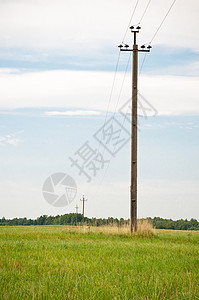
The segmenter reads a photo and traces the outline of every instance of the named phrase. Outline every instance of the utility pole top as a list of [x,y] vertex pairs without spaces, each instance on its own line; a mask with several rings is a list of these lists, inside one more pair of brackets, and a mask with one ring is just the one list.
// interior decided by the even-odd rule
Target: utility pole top
[[87,199],[85,199],[83,194],[83,199],[80,199],[80,201],[83,201],[83,208],[82,212],[83,218],[83,223],[84,221],[84,210],[85,210],[84,206],[84,202],[89,200]]
[[129,50],[129,45],[123,43],[119,45],[120,51],[133,51],[132,76],[132,111],[131,116],[132,114],[131,123],[131,174],[130,197],[130,232],[134,231],[135,233],[137,230],[137,96],[138,90],[137,86],[138,80],[138,52],[150,52],[151,45],[146,46],[142,45],[139,50],[137,45],[136,38],[138,33],[141,28],[140,26],[135,27],[131,25],[130,29],[134,36],[134,41],[133,48]]
[[[150,49],[153,47],[150,45],[149,44],[146,48],[145,44],[140,47],[142,49],[128,49],[129,47],[129,45],[123,43],[118,46],[120,49],[120,51],[132,51],[136,50],[140,52],[150,52]],[[141,28],[142,27],[138,26],[136,28],[133,26],[131,26],[130,29],[131,31],[134,35],[134,46],[137,45],[136,42],[137,44],[136,39],[137,33],[139,33],[139,31]],[[123,49],[124,48],[126,49]]]

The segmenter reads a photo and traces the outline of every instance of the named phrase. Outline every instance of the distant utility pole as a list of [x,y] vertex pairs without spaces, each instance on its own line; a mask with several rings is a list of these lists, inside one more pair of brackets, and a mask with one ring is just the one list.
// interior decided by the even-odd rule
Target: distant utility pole
[[83,209],[82,213],[83,217],[83,223],[84,221],[84,202],[88,200],[84,198],[84,194],[83,196],[83,199],[80,199],[80,201],[83,201]]
[[76,205],[75,209],[76,207],[76,227],[77,225],[77,219],[78,209],[78,205]]
[[149,44],[145,50],[145,45],[142,45],[140,51],[136,42],[136,36],[141,28],[140,26],[137,26],[135,30],[133,25],[130,28],[132,33],[134,34],[134,40],[133,49],[128,49],[130,45],[123,44],[119,45],[120,51],[133,51],[132,74],[132,110],[131,133],[131,175],[130,198],[130,229],[131,233],[137,231],[137,95],[138,91],[137,87],[138,77],[138,52],[150,52],[151,47]]

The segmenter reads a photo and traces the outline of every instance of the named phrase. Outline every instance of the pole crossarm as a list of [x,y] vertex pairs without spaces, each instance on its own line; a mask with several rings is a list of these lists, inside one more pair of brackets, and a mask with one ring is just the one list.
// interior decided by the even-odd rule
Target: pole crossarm
[[146,46],[144,45],[141,46],[141,49],[138,49],[138,46],[136,42],[136,38],[137,34],[141,28],[138,25],[134,31],[134,26],[130,27],[132,34],[133,32],[134,38],[133,49],[129,49],[129,45],[123,43],[119,45],[120,51],[129,51],[133,52],[132,71],[132,110],[131,115],[132,113],[131,124],[131,174],[130,197],[130,232],[137,232],[137,115],[138,117],[137,108],[137,96],[138,90],[137,86],[138,80],[138,52],[150,52],[151,45]]
[[136,49],[138,50],[130,49],[120,49],[120,51],[130,51],[134,52],[132,51],[145,52],[150,52],[150,50],[144,50]]

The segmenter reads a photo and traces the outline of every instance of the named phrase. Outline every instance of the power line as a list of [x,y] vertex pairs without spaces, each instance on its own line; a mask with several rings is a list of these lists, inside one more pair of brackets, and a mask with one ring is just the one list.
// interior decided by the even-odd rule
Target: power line
[[[106,113],[105,117],[104,126],[105,124],[106,123],[109,110],[110,104],[112,97],[113,90],[115,83],[116,75],[118,68],[120,56],[120,50],[119,53],[117,62],[113,81],[110,95],[109,99]],[[126,30],[123,38],[122,43],[123,43],[127,34],[129,27],[130,26],[134,15],[138,5],[139,1],[140,0],[137,0],[132,14]],[[99,153],[100,145],[100,141],[99,144],[98,151]],[[149,2],[148,4],[145,10],[147,10],[148,6],[149,6]],[[145,15],[145,12],[144,13]]]
[[118,68],[120,57],[120,52],[119,52],[117,61],[114,75],[112,86],[111,88],[111,92],[109,98],[107,109],[106,113],[105,122],[103,123],[106,123],[108,113],[110,105],[110,104],[112,97],[114,87],[116,78],[116,73],[117,75]]
[[[116,75],[118,68],[120,56],[120,51],[118,57],[118,58],[115,71],[111,91],[109,99],[106,113],[105,117],[104,126],[105,124],[106,123],[109,110],[110,104],[112,98],[113,90],[115,83]],[[130,26],[134,15],[138,5],[139,1],[140,0],[137,0],[132,14],[126,30],[124,35],[122,43],[123,43],[127,34],[129,27]],[[148,4],[143,15],[145,14],[148,7],[150,3],[148,3]],[[99,153],[100,145],[100,141],[99,144],[98,151]],[[143,19],[143,16],[142,17]]]
[[[115,83],[116,75],[118,68],[120,56],[120,51],[118,57],[118,58],[115,71],[111,91],[108,103],[106,114],[104,124],[105,126],[105,122],[106,123],[109,110],[110,104],[112,98],[113,90]],[[123,43],[127,34],[129,27],[130,26],[134,15],[138,5],[139,1],[140,0],[137,0],[132,14],[126,30],[123,38],[122,43]],[[100,145],[100,141],[99,144],[98,151],[99,153]]]
[[[116,78],[116,73],[117,75],[118,68],[120,57],[120,53],[119,51],[117,61],[114,74],[112,85],[110,94],[108,103],[106,112],[104,122],[103,128],[104,127],[107,120],[107,118],[108,114],[111,101],[114,87]],[[101,143],[100,142],[99,140],[99,144],[97,152],[99,152]],[[101,137],[100,141],[102,139],[102,135]]]
[[[119,94],[113,115],[112,122],[113,122],[114,117],[116,113],[119,102],[120,101],[123,88],[125,80],[128,70],[131,56],[131,52],[130,51],[129,57],[127,61],[127,62],[123,78],[121,87],[119,93]],[[99,180],[99,181],[101,185],[106,175],[111,161],[113,157],[111,157],[105,170],[103,175],[102,176],[101,180]],[[123,128],[126,119],[127,113],[126,113],[124,117],[123,124],[122,122],[122,126]],[[89,186],[86,191],[87,195],[90,190],[92,186],[93,185],[89,185]],[[97,153],[99,153],[100,145],[101,145],[100,141],[102,140],[102,135],[99,142],[99,144],[98,148]],[[106,122],[108,113],[107,113],[106,116],[105,121],[103,127],[104,127]],[[104,156],[105,151],[105,147],[103,150],[102,156]],[[113,82],[115,82],[115,75],[114,78]],[[118,69],[117,65],[116,67],[116,71]],[[107,107],[107,112],[108,112],[108,108]],[[116,147],[115,145],[114,149],[115,151],[115,147]],[[118,60],[119,62],[119,59]],[[117,64],[118,66],[118,63]],[[116,73],[115,74],[116,76]],[[109,108],[109,105],[108,106]]]
[[147,5],[141,18],[139,22],[139,25],[141,23],[143,19],[150,4],[152,0],[149,0],[148,4]]
[[117,102],[115,108],[114,114],[113,118],[115,116],[118,105],[120,100],[124,84],[124,83],[126,76],[129,66],[131,56],[131,52],[130,52],[126,67],[122,83],[119,94]]
[[[112,125],[114,118],[116,114],[117,109],[121,96],[125,80],[127,72],[128,72],[129,65],[131,56],[131,52],[130,52],[126,67],[122,83],[119,94],[116,105],[115,104],[115,108],[112,119],[111,124]],[[103,157],[105,152],[105,147],[102,154]],[[109,166],[111,160],[110,158],[108,165]]]
[[[116,75],[118,68],[120,56],[120,52],[119,50],[118,59],[116,65],[115,74],[114,72],[114,77],[111,89],[111,91],[108,103],[105,119],[104,126],[106,122],[107,121],[107,117],[110,105],[111,100],[112,98],[113,90],[115,83]],[[139,0],[137,0],[132,14],[129,22],[125,33],[123,39],[122,43],[123,43],[126,36],[128,30],[131,23],[137,7],[139,2]],[[99,153],[100,144],[99,142],[99,146],[98,151]]]
[[126,30],[123,38],[122,43],[123,43],[126,37],[129,27],[130,26],[134,15],[139,2],[139,0],[137,0],[136,4],[135,5],[134,9],[129,22]]
[[154,39],[162,26],[166,19],[172,8],[176,1],[177,0],[174,0],[166,14],[159,26],[152,38],[149,44],[151,44]]
[[[104,173],[101,179],[100,184],[102,184],[109,168],[111,160],[114,158],[112,157],[111,157],[106,168]],[[124,117],[122,124],[122,129],[124,126],[125,122],[127,118],[128,113],[129,115],[128,109],[129,111],[129,106],[127,106],[127,109],[125,114]],[[121,135],[121,130],[120,133],[116,141],[116,143],[119,139]],[[115,151],[116,145],[115,146],[113,152]]]
[[[155,38],[162,26],[171,10],[174,5],[176,1],[177,0],[174,0],[168,10],[166,14],[154,34],[150,42],[146,44],[151,44],[152,42]],[[115,82],[116,74],[118,69],[119,59],[120,58],[118,55],[118,59],[115,72],[110,96],[106,114],[104,126],[107,120],[107,117],[111,100],[114,86]],[[133,18],[139,2],[139,0],[137,0],[127,28],[124,35],[122,43],[124,43],[128,30]],[[142,15],[138,24],[139,24],[142,22],[145,15],[152,0],[149,0],[145,9]],[[146,60],[146,52],[145,54],[140,68],[139,75],[140,75],[142,71],[144,64]],[[121,93],[121,91],[123,87],[124,79],[123,80],[122,86],[121,88],[117,103],[115,109],[114,116],[116,112],[116,111],[119,101]],[[109,167],[110,161],[106,169],[103,177],[101,182],[102,182],[106,174]],[[124,123],[126,118],[126,114],[124,118]],[[100,145],[100,141],[98,151],[99,152]]]
[[[166,14],[160,24],[155,32],[155,33],[152,38],[150,42],[146,44],[149,44],[150,45],[155,38],[159,31],[165,21],[167,17],[174,5],[176,1],[177,0],[174,0],[168,10]],[[146,58],[146,54],[145,54],[143,59],[142,64],[140,68],[139,75],[141,74]],[[149,5],[151,1],[150,1],[147,6]],[[146,45],[145,43],[144,45]]]

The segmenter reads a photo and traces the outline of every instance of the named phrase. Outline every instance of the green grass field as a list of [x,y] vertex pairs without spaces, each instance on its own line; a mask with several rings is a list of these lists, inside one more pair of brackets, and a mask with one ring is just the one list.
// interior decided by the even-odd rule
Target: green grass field
[[149,237],[137,236],[131,236],[123,230],[116,229],[90,228],[71,228],[63,226],[49,226],[19,227],[0,227],[0,299],[199,299],[199,232],[184,232],[158,231]]

